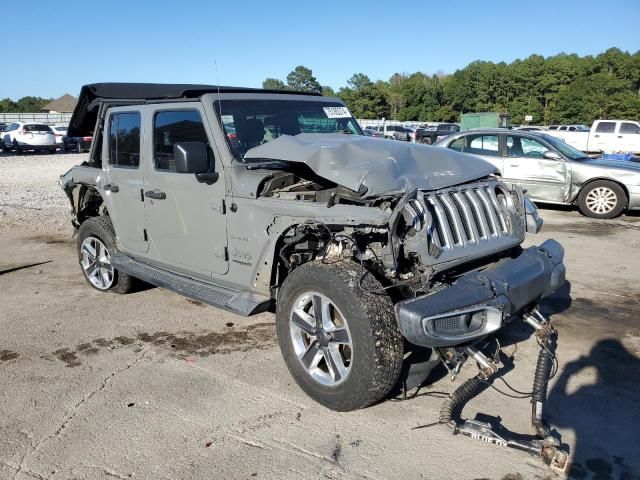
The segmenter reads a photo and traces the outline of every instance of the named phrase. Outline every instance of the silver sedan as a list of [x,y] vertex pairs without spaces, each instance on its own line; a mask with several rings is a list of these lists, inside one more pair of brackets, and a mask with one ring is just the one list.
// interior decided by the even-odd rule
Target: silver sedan
[[474,129],[449,136],[437,142],[435,146],[452,149],[481,157],[498,167],[506,183],[521,185],[530,199],[544,203],[576,205],[584,215],[595,218],[609,219],[620,215],[625,209],[632,210],[640,209],[640,162],[591,158],[560,140],[542,132],[518,131],[503,129]]

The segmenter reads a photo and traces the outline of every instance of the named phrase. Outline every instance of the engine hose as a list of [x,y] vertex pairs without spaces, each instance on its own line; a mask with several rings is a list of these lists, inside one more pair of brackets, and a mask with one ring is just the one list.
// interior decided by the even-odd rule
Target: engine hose
[[531,401],[532,407],[532,415],[531,420],[532,426],[537,436],[541,438],[547,439],[551,438],[551,433],[549,428],[543,418],[543,407],[546,400],[548,385],[555,358],[553,353],[555,336],[553,335],[542,339],[541,343],[534,376],[533,388]]
[[553,366],[553,358],[552,354],[548,348],[540,348],[534,376],[532,402],[545,402],[546,398],[550,373]]
[[454,420],[454,416],[458,416],[464,407],[465,403],[478,394],[485,381],[478,377],[474,377],[461,384],[443,403],[440,411],[439,418],[440,423],[443,423],[455,428],[457,424],[457,420]]

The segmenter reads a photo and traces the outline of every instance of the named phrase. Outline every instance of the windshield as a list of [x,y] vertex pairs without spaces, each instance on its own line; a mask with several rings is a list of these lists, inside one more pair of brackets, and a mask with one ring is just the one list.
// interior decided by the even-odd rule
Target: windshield
[[220,102],[214,102],[214,107],[223,127],[230,148],[236,158],[243,159],[244,154],[250,149],[275,139],[282,135],[296,135],[300,133],[345,133],[359,135],[363,135],[361,129],[346,107],[342,103],[327,101],[291,100],[224,100]]
[[565,156],[572,160],[580,160],[589,158],[585,153],[578,150],[570,145],[559,139],[546,134],[541,136],[542,137]]
[[589,127],[585,125],[575,125],[576,130],[579,131],[586,131],[586,132],[590,131],[590,127]]

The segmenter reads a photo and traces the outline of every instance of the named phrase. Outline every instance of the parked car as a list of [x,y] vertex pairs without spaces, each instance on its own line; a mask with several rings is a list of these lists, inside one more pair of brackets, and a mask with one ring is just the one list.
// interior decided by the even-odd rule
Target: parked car
[[448,124],[441,124],[434,128],[420,129],[416,131],[415,140],[416,143],[433,144],[440,139],[460,131],[460,127],[456,124],[446,123]]
[[[405,357],[419,367],[421,381],[441,360],[454,375],[468,357],[481,367],[473,388],[479,389],[498,368],[481,350],[495,352],[494,336],[524,315],[542,346],[534,383],[534,424],[538,438],[508,443],[485,426],[477,438],[499,438],[502,443],[542,454],[552,462],[567,459],[541,419],[552,358],[553,329],[534,306],[564,283],[563,247],[551,239],[535,247],[521,248],[526,232],[537,232],[542,224],[535,207],[517,188],[510,188],[496,176],[493,164],[454,151],[373,139],[363,134],[342,100],[313,94],[197,85],[99,84],[84,86],[68,129],[71,136],[89,135],[98,124],[88,163],[73,168],[59,180],[70,201],[82,274],[92,288],[126,294],[136,278],[245,316],[275,306],[277,338],[286,364],[296,382],[309,396],[329,408],[344,412],[380,402],[400,381]],[[441,415],[442,423],[464,432],[478,425],[451,417],[473,393],[464,382]],[[303,133],[308,123],[323,127],[324,133]],[[234,124],[237,142],[229,141],[226,125]]]
[[383,133],[373,128],[368,128],[368,127],[363,129],[363,131],[364,135],[378,138],[382,138],[384,137]]
[[586,152],[625,152],[640,153],[640,122],[628,120],[596,120],[590,128],[583,125],[562,125],[548,132],[548,134],[560,139],[577,149]]
[[67,127],[65,126],[52,126],[51,128],[53,131],[55,135],[56,139],[56,144],[59,148],[63,148],[63,138],[66,136],[67,132]]
[[543,131],[547,130],[546,128],[542,126],[524,125],[525,126],[520,126],[512,128],[515,130],[530,131]]
[[8,125],[7,123],[0,123],[0,133],[4,132],[4,131]]
[[68,136],[64,136],[62,140],[63,140],[63,150],[66,152],[75,152],[80,153],[84,151],[89,151],[92,142],[93,136],[82,136],[76,137]]
[[405,141],[409,141],[410,138],[409,134],[411,131],[407,128],[403,126],[399,125],[388,125],[380,125],[374,128],[375,131],[384,136],[384,138]]
[[48,125],[32,123],[15,122],[10,124],[2,134],[2,139],[1,146],[4,152],[12,150],[19,154],[27,150],[40,151],[47,151],[54,154],[56,150],[56,138],[54,133]]
[[533,201],[572,205],[576,205],[583,214],[590,217],[608,219],[620,215],[625,209],[632,210],[640,209],[640,164],[629,161],[594,159],[546,132],[531,132],[497,129],[485,129],[459,133],[438,142],[437,146],[475,155],[494,164],[501,172],[505,182],[522,187]]

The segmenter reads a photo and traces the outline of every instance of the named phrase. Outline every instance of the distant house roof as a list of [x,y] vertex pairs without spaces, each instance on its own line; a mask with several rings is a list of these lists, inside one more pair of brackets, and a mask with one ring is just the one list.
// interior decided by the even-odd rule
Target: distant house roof
[[71,113],[73,112],[77,103],[77,98],[72,96],[67,93],[59,98],[49,103],[41,108],[41,112],[50,112]]

